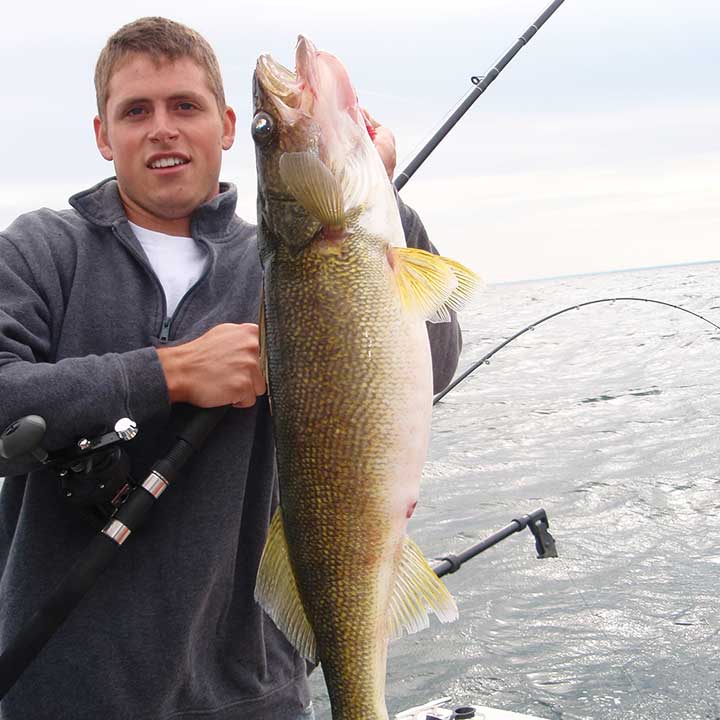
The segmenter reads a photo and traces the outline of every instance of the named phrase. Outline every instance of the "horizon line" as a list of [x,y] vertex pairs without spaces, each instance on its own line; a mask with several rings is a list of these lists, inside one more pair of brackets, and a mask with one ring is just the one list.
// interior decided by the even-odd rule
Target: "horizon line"
[[533,277],[516,280],[506,280],[494,282],[489,282],[488,285],[499,285],[540,282],[563,279],[583,277],[597,275],[614,274],[652,270],[700,265],[716,264],[720,263],[720,259],[710,260],[690,261],[648,266],[639,266],[626,268],[570,273],[558,275]]

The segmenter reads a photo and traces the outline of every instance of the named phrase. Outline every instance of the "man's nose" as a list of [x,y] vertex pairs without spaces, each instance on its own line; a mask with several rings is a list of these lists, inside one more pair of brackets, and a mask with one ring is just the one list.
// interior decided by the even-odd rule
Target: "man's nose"
[[150,141],[161,142],[175,139],[178,135],[178,130],[173,120],[172,115],[165,110],[156,110],[153,115],[153,122],[149,136]]

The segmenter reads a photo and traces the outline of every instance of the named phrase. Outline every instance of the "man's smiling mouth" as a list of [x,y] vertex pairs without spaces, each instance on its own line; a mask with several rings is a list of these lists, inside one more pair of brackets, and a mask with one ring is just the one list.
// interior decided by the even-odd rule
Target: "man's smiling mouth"
[[165,158],[160,158],[149,163],[148,167],[152,169],[158,169],[172,167],[179,165],[184,165],[189,163],[189,160],[184,159],[179,157],[167,157]]

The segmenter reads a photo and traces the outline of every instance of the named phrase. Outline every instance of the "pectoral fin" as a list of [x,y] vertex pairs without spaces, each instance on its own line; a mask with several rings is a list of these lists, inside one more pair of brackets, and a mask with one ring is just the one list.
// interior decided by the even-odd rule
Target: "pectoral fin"
[[401,302],[406,309],[421,313],[425,319],[435,322],[445,322],[450,320],[449,310],[459,310],[470,298],[475,290],[481,283],[480,278],[470,270],[456,261],[418,249],[391,247],[388,251],[388,259],[394,271]]
[[290,562],[283,524],[281,510],[278,508],[271,522],[268,537],[261,560],[256,583],[255,598],[278,627],[302,656],[311,661],[317,663],[317,647],[315,637],[302,605]]
[[454,599],[432,569],[416,544],[407,537],[406,539],[394,592],[390,602],[387,632],[389,640],[397,639],[405,633],[411,634],[429,626],[428,612],[433,612],[441,622],[449,622],[458,618],[458,611]]
[[280,176],[290,192],[307,212],[325,227],[332,228],[344,228],[345,222],[344,203],[340,184],[331,172],[315,154],[308,152],[286,153],[280,157],[279,168]]

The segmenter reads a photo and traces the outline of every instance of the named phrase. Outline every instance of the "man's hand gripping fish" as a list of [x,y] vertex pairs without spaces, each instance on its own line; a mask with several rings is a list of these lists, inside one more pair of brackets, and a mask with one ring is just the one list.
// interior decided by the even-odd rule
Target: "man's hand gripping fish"
[[259,244],[264,270],[264,359],[272,403],[282,504],[272,521],[257,580],[256,598],[301,654],[322,665],[335,720],[387,720],[384,692],[388,640],[427,627],[430,610],[444,623],[457,617],[456,603],[405,531],[417,499],[419,482],[429,440],[433,375],[425,319],[443,320],[468,297],[478,278],[451,260],[406,247],[396,197],[381,160],[371,140],[353,88],[343,64],[301,37],[297,45],[295,74],[265,55],[259,58],[255,72],[253,133],[257,155]]

